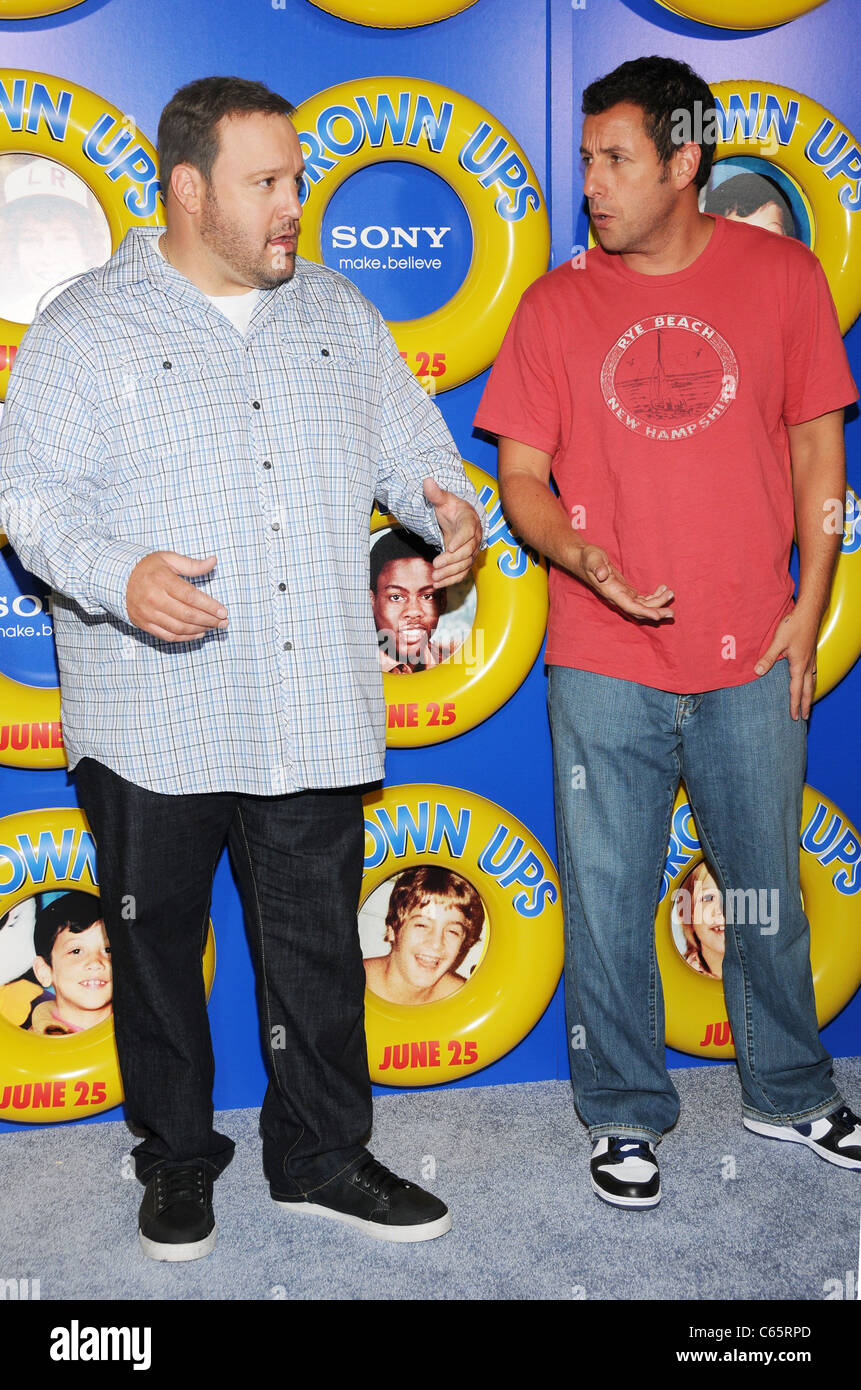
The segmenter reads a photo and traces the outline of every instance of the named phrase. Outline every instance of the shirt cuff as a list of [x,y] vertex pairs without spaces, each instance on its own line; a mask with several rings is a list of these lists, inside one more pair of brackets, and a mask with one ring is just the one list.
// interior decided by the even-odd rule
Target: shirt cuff
[[[485,510],[474,488],[462,470],[457,468],[448,469],[436,464],[425,476],[431,476],[441,488],[463,499],[472,506],[479,518],[482,529],[481,550],[487,547],[488,522]],[[441,550],[445,548],[443,538],[432,504],[424,495],[422,478],[418,483],[412,506],[418,516],[422,517],[424,525],[409,527]]]
[[129,625],[134,626],[129,618],[126,603],[126,593],[131,572],[140,560],[152,552],[147,548],[130,542],[112,541],[101,546],[97,557],[91,567],[87,577],[87,603],[82,606],[95,613],[105,611]]

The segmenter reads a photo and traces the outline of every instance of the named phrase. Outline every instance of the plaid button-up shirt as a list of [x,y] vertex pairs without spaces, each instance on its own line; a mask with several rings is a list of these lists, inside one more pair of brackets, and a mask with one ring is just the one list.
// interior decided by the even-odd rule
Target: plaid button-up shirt
[[[425,475],[480,507],[440,413],[407,368],[377,310],[344,277],[298,256],[292,280],[261,295],[244,337],[154,246],[159,230],[133,230],[107,264],[88,273],[47,307],[28,330],[14,365],[0,431],[0,522],[25,565],[51,585],[69,766],[90,755],[140,787],[171,794],[231,790],[261,795],[364,783],[384,775],[385,712],[377,640],[369,596],[369,519],[375,498],[410,529],[441,548],[441,533],[421,487]],[[124,599],[131,570],[143,556],[158,549],[218,561],[211,575],[192,580],[227,608],[230,626],[189,642],[165,642],[130,625]]]

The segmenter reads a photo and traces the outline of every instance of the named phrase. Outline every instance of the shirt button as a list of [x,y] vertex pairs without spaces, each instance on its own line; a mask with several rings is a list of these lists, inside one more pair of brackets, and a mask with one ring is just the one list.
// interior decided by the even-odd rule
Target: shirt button
[[252,403],[253,408],[258,410],[262,407],[260,402],[255,400]]
[[330,356],[330,352],[328,348],[321,348],[321,355],[325,357]]
[[264,469],[271,469],[272,465],[271,461],[265,460],[263,464]]
[[282,648],[286,651],[291,651],[293,648],[293,644],[289,641],[285,641]]
[[282,582],[278,584],[279,591],[285,592],[286,590],[286,583]]
[[163,368],[169,371],[172,367],[172,364],[168,359],[163,362]]
[[280,529],[280,523],[276,522],[271,524],[271,529],[277,533]]

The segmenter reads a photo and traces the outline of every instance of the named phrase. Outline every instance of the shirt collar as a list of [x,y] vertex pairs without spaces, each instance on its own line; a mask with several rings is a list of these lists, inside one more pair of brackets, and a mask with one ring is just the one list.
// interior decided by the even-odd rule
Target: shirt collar
[[[158,238],[164,234],[165,227],[132,227],[126,234],[117,250],[105,267],[104,286],[108,289],[119,289],[148,283],[158,290],[184,302],[211,307],[205,294],[165,260],[156,245]],[[295,277],[272,290],[263,290],[251,320],[256,321],[285,296],[296,292],[297,282],[303,278],[304,260],[297,256]]]

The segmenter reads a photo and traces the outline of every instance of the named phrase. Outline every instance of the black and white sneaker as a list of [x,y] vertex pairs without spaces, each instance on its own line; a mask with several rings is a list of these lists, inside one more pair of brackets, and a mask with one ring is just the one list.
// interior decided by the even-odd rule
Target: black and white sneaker
[[656,1205],[660,1199],[660,1176],[653,1144],[645,1140],[623,1136],[610,1136],[595,1140],[590,1166],[591,1184],[593,1189],[602,1200],[616,1206],[644,1208]]
[[286,1209],[296,1213],[316,1215],[340,1221],[362,1230],[371,1237],[394,1242],[414,1242],[430,1240],[449,1232],[452,1219],[445,1204],[435,1196],[399,1177],[366,1152],[354,1165],[313,1192],[309,1197],[280,1195],[270,1188],[273,1199]]
[[198,1163],[158,1169],[147,1183],[139,1214],[139,1238],[142,1249],[152,1259],[175,1262],[193,1260],[209,1254],[216,1244],[216,1228],[212,1204],[213,1179],[209,1171]]
[[861,1120],[845,1104],[826,1116],[813,1121],[794,1125],[775,1125],[746,1117],[742,1121],[746,1128],[760,1135],[807,1146],[828,1162],[846,1168],[861,1169]]

